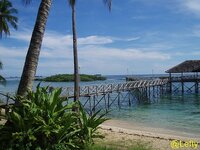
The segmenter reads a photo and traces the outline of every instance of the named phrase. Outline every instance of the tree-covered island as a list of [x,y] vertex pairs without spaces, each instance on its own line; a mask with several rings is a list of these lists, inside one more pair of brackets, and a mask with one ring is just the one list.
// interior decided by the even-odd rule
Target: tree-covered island
[[[72,74],[60,74],[56,75],[53,75],[48,77],[42,78],[37,78],[34,80],[39,81],[54,82],[70,82],[74,81],[74,75]],[[83,81],[87,82],[90,81],[106,80],[106,77],[99,75],[94,75],[80,74],[80,80]]]

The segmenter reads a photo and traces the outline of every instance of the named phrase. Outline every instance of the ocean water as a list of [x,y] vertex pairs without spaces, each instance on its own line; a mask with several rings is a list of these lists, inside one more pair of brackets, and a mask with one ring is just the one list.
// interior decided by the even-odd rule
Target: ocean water
[[136,122],[143,125],[147,127],[160,128],[171,130],[178,132],[182,132],[189,133],[196,135],[198,137],[200,137],[200,95],[191,94],[189,95],[166,95],[161,97],[156,103],[146,104],[137,104],[134,106],[130,107],[126,109],[122,108],[123,109],[113,109],[111,113],[111,114],[108,115],[112,118],[128,121],[134,123]]
[[[185,95],[178,94],[173,95],[164,95],[158,99],[155,103],[144,104],[135,102],[131,107],[122,107],[121,109],[117,108],[112,109],[108,116],[108,117],[112,118],[131,122],[135,123],[136,122],[145,126],[155,128],[159,128],[173,130],[177,132],[181,132],[190,133],[194,134],[200,137],[200,94],[183,94]],[[108,76],[108,79],[104,81],[86,82],[81,82],[81,85],[101,84],[106,83],[114,83],[125,82],[125,76]],[[19,83],[19,79],[8,79],[6,87],[0,85],[0,92],[6,92],[15,93],[17,89]],[[58,83],[54,82],[54,83],[47,82],[45,83],[41,83],[43,86],[48,85],[56,87],[62,87],[73,86],[73,82],[63,83]],[[35,80],[34,87],[40,82],[36,81]]]

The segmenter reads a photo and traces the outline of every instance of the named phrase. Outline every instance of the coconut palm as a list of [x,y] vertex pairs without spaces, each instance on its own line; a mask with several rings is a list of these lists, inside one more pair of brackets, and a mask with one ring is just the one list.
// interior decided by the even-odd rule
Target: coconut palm
[[[79,85],[80,77],[79,73],[78,58],[77,45],[77,41],[76,24],[76,11],[75,7],[76,3],[77,0],[68,0],[70,7],[71,5],[72,13],[72,24],[73,40],[73,48],[74,64],[74,101],[79,100]],[[111,4],[112,0],[103,0],[104,3],[108,5],[109,9],[110,11],[111,9]]]
[[[23,96],[25,95],[28,89],[32,89],[32,87],[36,72],[39,58],[41,46],[45,30],[47,19],[49,15],[50,8],[52,3],[52,0],[41,0],[35,24],[32,34],[32,35],[25,62],[21,78],[18,89],[17,94]],[[30,0],[23,0],[24,4],[28,4],[32,1]]]
[[[0,75],[0,84],[5,84],[6,82],[5,78],[4,77]],[[0,69],[4,68],[3,67],[3,65],[1,61],[0,62]]]
[[8,35],[10,35],[10,31],[9,26],[12,26],[16,31],[17,29],[17,25],[18,19],[15,15],[18,13],[16,9],[14,8],[13,7],[11,2],[7,0],[1,0],[0,3],[0,38],[2,38],[3,34]]

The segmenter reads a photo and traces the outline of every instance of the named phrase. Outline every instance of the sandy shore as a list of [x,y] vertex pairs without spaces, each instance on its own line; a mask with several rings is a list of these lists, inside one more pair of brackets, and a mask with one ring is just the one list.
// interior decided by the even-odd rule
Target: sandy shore
[[[180,141],[184,143],[187,142],[194,141],[198,143],[197,148],[198,149],[200,149],[200,136],[186,133],[180,133],[175,131],[162,129],[156,128],[151,128],[142,126],[142,125],[130,123],[128,122],[116,120],[108,120],[110,121],[106,121],[103,125],[101,125],[100,133],[101,131],[105,136],[105,141],[118,142],[125,143],[126,145],[127,141],[134,143],[133,142],[141,141],[149,144],[154,148],[152,149],[163,150],[171,150],[171,144],[170,146],[171,141],[176,140]],[[186,147],[181,148],[181,150],[185,150],[194,149],[194,147],[189,147],[189,145],[186,149]]]

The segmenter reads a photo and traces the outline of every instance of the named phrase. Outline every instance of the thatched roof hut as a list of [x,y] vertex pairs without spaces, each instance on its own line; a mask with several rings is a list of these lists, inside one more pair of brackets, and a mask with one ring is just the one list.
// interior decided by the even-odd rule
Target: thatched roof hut
[[188,60],[186,61],[185,61],[177,65],[166,71],[166,73],[181,73],[188,72],[186,73],[193,72],[200,72],[200,60]]

